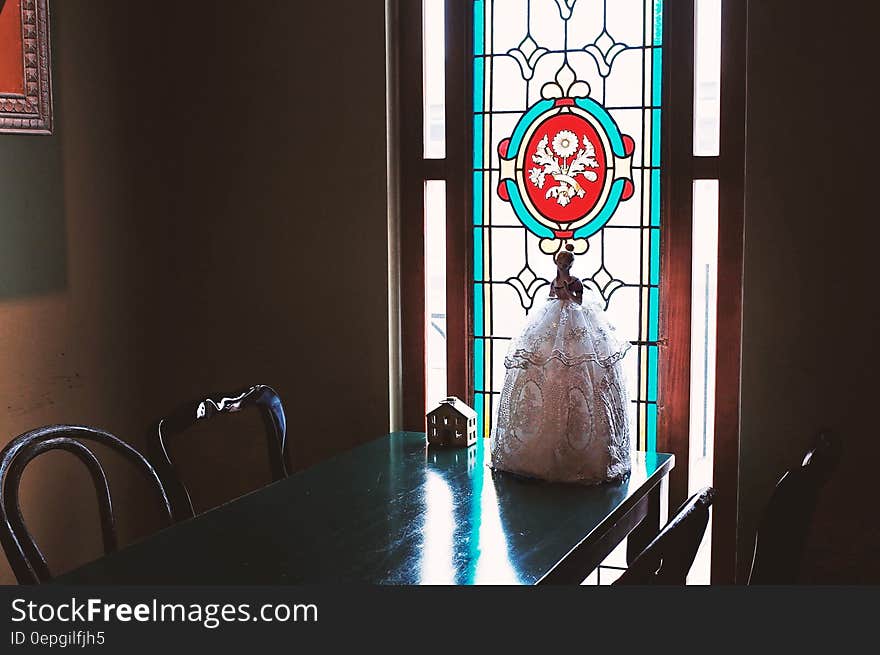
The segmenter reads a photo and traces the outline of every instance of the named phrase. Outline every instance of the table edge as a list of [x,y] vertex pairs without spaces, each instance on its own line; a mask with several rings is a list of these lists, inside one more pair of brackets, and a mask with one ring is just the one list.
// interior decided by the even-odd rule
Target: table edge
[[655,470],[643,483],[644,493],[628,496],[614,511],[609,514],[564,555],[558,562],[532,584],[538,585],[546,584],[547,579],[552,577],[557,569],[564,566],[567,559],[575,555],[584,545],[589,540],[598,532],[605,533],[612,526],[625,517],[648,495],[675,466],[675,455],[671,453],[664,453],[656,452],[655,455],[670,455],[668,459]]

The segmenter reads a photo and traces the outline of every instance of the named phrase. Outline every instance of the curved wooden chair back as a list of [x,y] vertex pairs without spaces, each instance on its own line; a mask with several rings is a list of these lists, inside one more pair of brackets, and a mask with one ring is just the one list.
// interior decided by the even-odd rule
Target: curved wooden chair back
[[822,432],[816,439],[813,446],[806,453],[800,466],[788,470],[777,483],[757,528],[749,584],[797,584],[802,564],[808,533],[821,490],[836,469],[842,453],[842,443],[830,433]]
[[203,399],[184,404],[167,416],[159,421],[156,440],[152,445],[155,451],[154,458],[160,468],[171,495],[175,521],[179,521],[196,516],[190,492],[174,464],[168,447],[170,439],[201,421],[207,420],[220,414],[237,412],[248,407],[255,407],[260,410],[266,430],[268,444],[270,468],[273,482],[284,478],[289,474],[285,459],[286,439],[286,420],[281,400],[275,390],[266,385],[255,385],[244,390],[229,394],[213,394]]
[[139,468],[154,485],[168,523],[172,521],[171,505],[161,481],[153,467],[137,450],[106,431],[84,426],[68,425],[53,425],[32,430],[15,438],[0,451],[0,541],[19,584],[34,584],[49,581],[52,575],[43,554],[25,525],[20,505],[19,490],[22,473],[29,462],[42,453],[58,449],[72,453],[87,467],[96,491],[105,554],[118,550],[116,520],[106,474],[96,455],[84,442],[98,443],[109,447]]
[[692,565],[706,529],[710,514],[710,508],[715,496],[715,490],[711,487],[705,487],[689,498],[660,532],[636,558],[628,568],[614,583],[621,585],[685,585],[687,575]]

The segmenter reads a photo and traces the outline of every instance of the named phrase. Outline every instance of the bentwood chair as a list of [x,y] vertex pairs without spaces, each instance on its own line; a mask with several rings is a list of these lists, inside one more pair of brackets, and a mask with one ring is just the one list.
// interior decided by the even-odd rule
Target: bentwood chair
[[801,570],[809,529],[821,490],[836,469],[842,453],[842,445],[839,439],[826,431],[818,435],[813,445],[806,453],[801,464],[788,470],[777,483],[757,528],[749,584],[796,584]]
[[196,424],[222,414],[238,412],[251,406],[260,410],[266,430],[270,469],[273,482],[285,478],[288,474],[288,467],[285,458],[286,436],[286,420],[281,400],[275,390],[265,385],[256,385],[243,390],[228,394],[212,394],[205,398],[184,404],[165,417],[159,420],[154,439],[151,444],[153,458],[168,487],[171,498],[175,521],[195,517],[195,510],[190,492],[172,458],[169,443],[173,438]]
[[715,490],[711,487],[705,487],[689,498],[660,532],[636,558],[624,573],[615,581],[615,585],[685,585],[687,575],[692,565],[706,529],[710,514],[710,508],[715,496]]
[[108,432],[90,427],[73,425],[53,425],[32,430],[15,438],[0,451],[0,541],[19,584],[36,584],[51,580],[53,576],[42,553],[25,525],[20,505],[19,490],[22,474],[27,464],[40,454],[57,449],[68,451],[78,458],[88,469],[96,490],[105,555],[119,549],[115,518],[107,477],[101,463],[86,443],[91,442],[107,446],[124,457],[144,473],[156,491],[167,525],[172,521],[171,507],[163,485],[154,468],[138,451]]

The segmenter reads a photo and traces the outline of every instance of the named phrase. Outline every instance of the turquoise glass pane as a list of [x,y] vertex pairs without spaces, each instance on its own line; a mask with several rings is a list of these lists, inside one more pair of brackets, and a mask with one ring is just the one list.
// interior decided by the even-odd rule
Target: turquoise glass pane
[[654,109],[651,111],[652,117],[652,137],[651,160],[651,167],[660,167],[660,148],[661,122],[661,109]]
[[484,23],[485,8],[483,0],[476,0],[474,3],[474,54],[477,56],[483,54],[484,50],[483,45]]
[[658,346],[652,345],[648,347],[648,388],[646,400],[653,401],[657,401],[658,373]]
[[651,451],[656,451],[657,445],[657,405],[652,403],[646,405],[647,445],[646,450]]
[[654,76],[652,86],[652,105],[659,107],[662,103],[662,50],[658,48],[655,48],[652,55]]
[[[474,284],[474,337],[481,337],[485,336],[483,327],[484,325],[483,300],[483,285],[478,283]],[[478,343],[482,349],[482,342],[478,340]]]
[[660,237],[659,230],[651,230],[650,261],[650,272],[649,283],[653,285],[659,285],[660,271]]
[[484,404],[485,394],[479,392],[475,392],[474,397],[474,406],[477,416],[477,433],[481,438],[485,433],[485,419]]
[[648,340],[654,342],[658,341],[659,317],[659,289],[655,287],[649,289],[649,310],[648,333]]
[[[651,184],[650,225],[655,227],[660,225],[660,169],[653,169],[651,172]],[[659,148],[659,141],[656,146]]]
[[[481,225],[483,222],[483,180],[484,174],[481,170],[474,173],[473,186],[473,221],[474,225]],[[478,276],[482,270],[482,263],[480,266],[473,269]],[[482,248],[478,249],[475,248],[475,256],[478,251],[482,257]],[[481,238],[475,231],[474,239]]]
[[663,19],[663,0],[653,0],[653,7],[654,24],[653,35],[653,45],[660,46],[662,43]]
[[474,159],[473,163],[474,169],[483,169],[483,159],[482,146],[484,138],[483,131],[483,117],[480,115],[476,115],[474,121]]

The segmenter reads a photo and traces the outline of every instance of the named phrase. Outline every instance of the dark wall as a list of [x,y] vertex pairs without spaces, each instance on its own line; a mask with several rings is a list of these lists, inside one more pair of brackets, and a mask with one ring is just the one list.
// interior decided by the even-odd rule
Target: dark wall
[[[384,2],[320,3],[262,2],[256,12],[239,2],[177,3],[171,16],[149,4],[91,0],[52,4],[56,129],[54,137],[0,136],[0,228],[3,281],[0,285],[0,395],[5,411],[0,420],[0,444],[29,428],[50,423],[79,422],[101,426],[142,447],[150,423],[168,408],[208,391],[234,389],[257,381],[273,385],[284,398],[295,467],[305,466],[388,430],[388,393]],[[25,475],[25,512],[57,570],[94,556],[99,551],[93,499],[84,476],[63,454],[51,454]],[[124,538],[132,538],[155,528],[145,489],[123,467],[110,471],[122,504]],[[13,579],[2,561],[0,583]]]
[[781,472],[800,461],[811,437],[822,427],[832,428],[844,441],[845,457],[818,510],[807,556],[808,582],[880,582],[880,532],[874,519],[877,494],[872,467],[878,458],[876,408],[880,314],[876,306],[877,139],[875,124],[873,28],[866,3],[849,0],[830,5],[818,1],[776,0],[749,3],[749,30],[743,368],[740,497],[740,573],[744,576],[750,561],[754,528],[760,512]]

